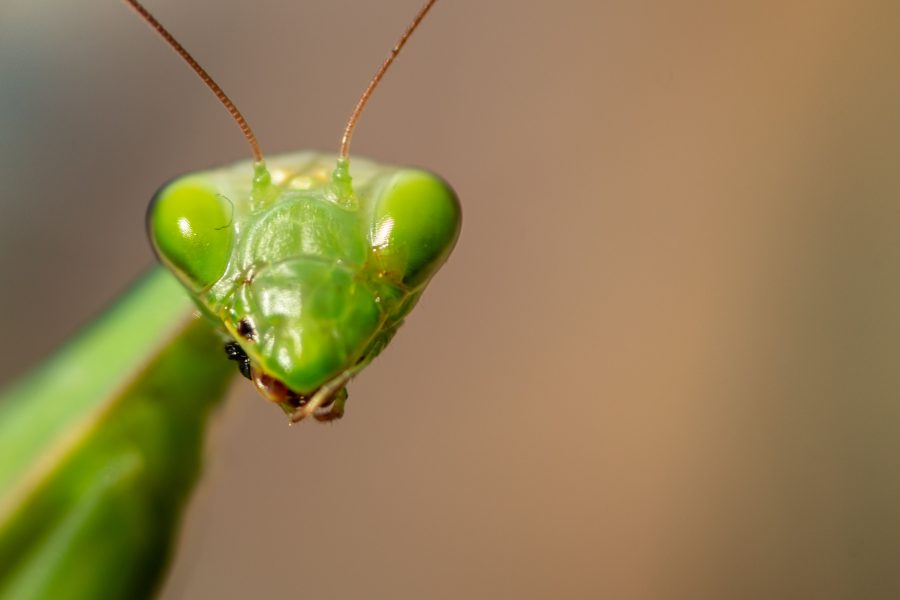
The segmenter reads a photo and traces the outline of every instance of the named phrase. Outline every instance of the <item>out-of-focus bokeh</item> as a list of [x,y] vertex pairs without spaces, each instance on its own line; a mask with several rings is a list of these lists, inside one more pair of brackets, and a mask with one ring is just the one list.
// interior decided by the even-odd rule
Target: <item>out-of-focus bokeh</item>
[[[449,0],[439,3],[374,97],[354,140],[354,154],[434,169],[455,185],[465,208],[459,247],[387,352],[353,383],[347,417],[336,425],[287,427],[283,416],[243,383],[236,387],[210,438],[206,476],[192,504],[164,598],[900,598],[900,220],[900,4],[894,2],[495,2]],[[7,382],[40,360],[98,311],[153,261],[143,229],[144,206],[158,185],[176,174],[249,156],[237,128],[193,74],[119,2],[1,2],[0,9],[0,300],[3,333],[0,381]],[[148,0],[148,4],[237,101],[269,154],[301,148],[336,149],[343,124],[359,93],[419,2]]]

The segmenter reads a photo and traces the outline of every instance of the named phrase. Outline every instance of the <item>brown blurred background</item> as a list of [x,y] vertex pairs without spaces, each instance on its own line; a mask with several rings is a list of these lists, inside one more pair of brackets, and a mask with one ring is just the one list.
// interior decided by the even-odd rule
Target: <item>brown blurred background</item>
[[[900,109],[900,3],[886,2],[497,2],[446,0],[438,5],[376,95],[355,137],[355,154],[435,169],[456,185],[466,216],[458,249],[388,351],[352,385],[347,417],[335,426],[286,427],[283,416],[242,383],[217,419],[204,482],[193,503],[164,598],[900,598]],[[142,227],[146,202],[160,183],[177,173],[249,156],[237,129],[193,75],[121,3],[0,1],[0,313],[4,314],[0,381],[6,382],[46,355],[152,262]],[[343,123],[362,88],[420,2],[147,0],[149,5],[238,102],[270,154],[301,148],[336,149]]]

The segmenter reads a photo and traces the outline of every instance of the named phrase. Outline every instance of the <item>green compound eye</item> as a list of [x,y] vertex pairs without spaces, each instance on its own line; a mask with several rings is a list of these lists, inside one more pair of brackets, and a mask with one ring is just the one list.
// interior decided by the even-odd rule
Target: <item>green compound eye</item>
[[161,260],[173,269],[187,286],[196,291],[203,290],[217,281],[225,271],[231,254],[234,235],[232,224],[232,206],[209,186],[195,179],[185,178],[170,183],[159,192],[149,208],[148,217],[148,227],[151,240]]
[[443,180],[427,172],[414,170],[404,170],[392,176],[385,185],[375,205],[370,240],[377,263],[386,274],[408,288],[414,288],[426,282],[437,270],[449,255],[458,237],[461,223],[461,209],[455,193]]

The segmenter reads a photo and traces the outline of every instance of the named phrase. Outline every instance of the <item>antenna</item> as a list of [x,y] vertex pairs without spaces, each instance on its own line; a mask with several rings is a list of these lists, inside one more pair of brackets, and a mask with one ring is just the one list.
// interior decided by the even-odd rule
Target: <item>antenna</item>
[[246,120],[231,100],[207,72],[149,11],[136,0],[124,0],[143,20],[163,38],[166,42],[196,73],[223,105],[238,125],[251,147],[254,161],[258,163],[262,162],[263,156],[255,136]]
[[349,155],[349,148],[355,126],[371,95],[409,38],[437,0],[428,0],[416,15],[370,82],[360,98],[350,117],[343,134],[340,152],[340,158],[346,162]]

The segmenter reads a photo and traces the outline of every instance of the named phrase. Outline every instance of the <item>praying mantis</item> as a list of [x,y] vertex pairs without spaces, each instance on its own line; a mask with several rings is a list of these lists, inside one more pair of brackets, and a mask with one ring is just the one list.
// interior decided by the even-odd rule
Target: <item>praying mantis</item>
[[346,125],[338,156],[308,152],[265,158],[246,119],[211,77],[137,0],[125,0],[198,74],[236,121],[252,149],[252,160],[176,178],[159,189],[148,210],[147,231],[162,265],[144,276],[118,303],[47,361],[0,395],[0,598],[135,598],[154,593],[186,498],[198,475],[205,422],[236,371],[249,378],[262,395],[287,413],[292,424],[309,417],[330,422],[344,415],[348,385],[388,344],[454,246],[460,231],[460,205],[450,185],[431,173],[348,158],[354,127],[375,87],[436,0],[426,1],[365,90]]

